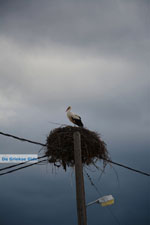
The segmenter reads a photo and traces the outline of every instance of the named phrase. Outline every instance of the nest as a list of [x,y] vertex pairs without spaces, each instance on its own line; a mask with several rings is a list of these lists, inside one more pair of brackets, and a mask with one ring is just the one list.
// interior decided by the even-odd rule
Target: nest
[[73,134],[75,131],[79,131],[81,136],[81,140],[82,160],[83,166],[85,165],[89,165],[93,164],[98,160],[103,160],[103,166],[106,166],[107,162],[110,158],[109,159],[108,153],[105,142],[101,140],[100,135],[97,133],[89,130],[85,128],[68,126],[64,127],[60,127],[53,130],[52,130],[47,138],[47,145],[46,154],[50,163],[54,163],[54,165],[58,166],[62,166],[66,171],[66,167],[72,167],[75,165],[74,156],[74,145]]

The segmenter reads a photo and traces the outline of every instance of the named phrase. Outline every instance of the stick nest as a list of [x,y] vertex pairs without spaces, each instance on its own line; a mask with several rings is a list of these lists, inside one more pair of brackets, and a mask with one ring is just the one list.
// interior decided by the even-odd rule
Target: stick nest
[[60,127],[53,130],[52,130],[47,138],[47,145],[46,154],[50,163],[54,163],[54,165],[58,166],[62,166],[66,171],[66,167],[69,166],[73,167],[75,165],[74,158],[74,143],[73,136],[74,132],[79,131],[81,136],[82,161],[83,165],[89,165],[93,164],[98,160],[103,160],[103,166],[105,167],[109,159],[108,153],[105,142],[101,140],[100,135],[97,133],[89,130],[85,128],[67,126],[65,127]]

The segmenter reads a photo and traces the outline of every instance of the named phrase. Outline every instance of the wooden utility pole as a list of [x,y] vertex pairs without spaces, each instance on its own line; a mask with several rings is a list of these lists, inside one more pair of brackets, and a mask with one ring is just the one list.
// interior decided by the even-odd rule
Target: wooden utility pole
[[76,195],[77,207],[78,221],[78,225],[87,225],[86,209],[85,200],[84,180],[83,175],[82,157],[81,152],[81,139],[80,134],[79,132],[75,132],[73,136],[74,140],[74,150],[75,166],[76,184]]

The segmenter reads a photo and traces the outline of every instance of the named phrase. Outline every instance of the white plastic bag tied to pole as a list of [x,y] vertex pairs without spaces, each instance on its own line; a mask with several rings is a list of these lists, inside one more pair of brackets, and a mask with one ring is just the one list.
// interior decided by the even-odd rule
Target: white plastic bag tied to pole
[[114,199],[112,195],[106,195],[108,196],[104,196],[94,201],[87,204],[87,206],[89,206],[95,203],[97,203],[104,207],[105,206],[111,205],[114,204]]

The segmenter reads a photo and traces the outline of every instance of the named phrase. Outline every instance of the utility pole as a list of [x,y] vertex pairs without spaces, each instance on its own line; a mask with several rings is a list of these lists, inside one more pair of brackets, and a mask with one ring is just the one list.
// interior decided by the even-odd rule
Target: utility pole
[[82,157],[81,150],[81,137],[79,132],[77,131],[78,132],[74,132],[73,136],[74,140],[74,150],[75,166],[76,184],[76,193],[77,209],[78,221],[78,225],[87,225],[86,209],[85,200],[84,180],[83,175]]

